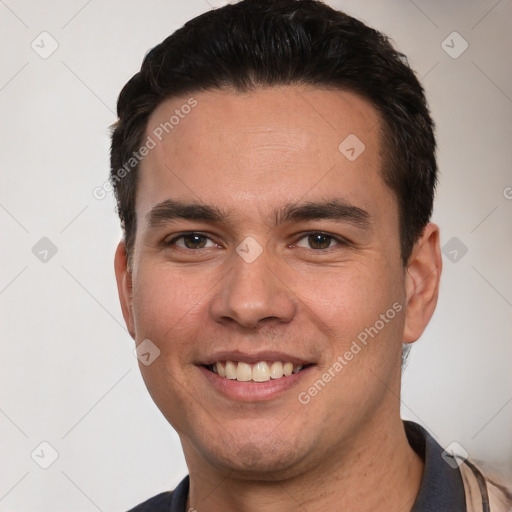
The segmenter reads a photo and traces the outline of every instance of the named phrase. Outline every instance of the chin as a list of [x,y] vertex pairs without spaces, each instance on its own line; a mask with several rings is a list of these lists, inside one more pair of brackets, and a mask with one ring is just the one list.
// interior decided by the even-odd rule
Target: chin
[[243,439],[235,440],[220,444],[216,443],[205,446],[202,441],[200,446],[195,445],[195,450],[201,458],[219,471],[228,474],[236,473],[237,478],[249,480],[272,481],[289,478],[298,474],[308,451],[305,446],[300,446],[296,439],[280,439],[275,437],[260,435],[260,439],[246,434]]

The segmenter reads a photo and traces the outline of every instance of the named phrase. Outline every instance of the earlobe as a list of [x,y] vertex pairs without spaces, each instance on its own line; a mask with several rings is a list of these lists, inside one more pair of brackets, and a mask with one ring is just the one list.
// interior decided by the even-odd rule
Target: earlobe
[[119,297],[123,315],[126,325],[131,336],[135,339],[135,333],[132,306],[132,276],[127,264],[126,246],[123,240],[118,245],[115,254],[114,264],[117,284]]
[[403,342],[410,343],[415,341],[420,337],[433,315],[437,302],[439,291],[439,285],[442,268],[442,261],[439,238],[439,227],[431,222],[425,228],[421,237],[415,244],[408,263],[405,280],[407,301]]

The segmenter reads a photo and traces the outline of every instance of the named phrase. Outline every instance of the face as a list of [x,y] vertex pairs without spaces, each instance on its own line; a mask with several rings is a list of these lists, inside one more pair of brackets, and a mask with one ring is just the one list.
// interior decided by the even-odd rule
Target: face
[[[148,365],[140,363],[141,373],[155,402],[180,435],[189,467],[200,465],[253,477],[299,472],[341,452],[399,412],[398,400],[402,341],[416,336],[405,332],[413,294],[401,262],[397,200],[381,178],[382,160],[379,116],[368,102],[349,92],[286,86],[241,93],[215,90],[194,95],[194,108],[183,108],[190,97],[174,98],[161,104],[149,120],[147,134],[158,142],[141,163],[136,203],[137,228],[131,273],[127,271],[122,244],[117,253],[116,266],[123,311],[130,331],[137,343],[145,342],[158,357]],[[180,120],[159,140],[153,133],[178,110]]]

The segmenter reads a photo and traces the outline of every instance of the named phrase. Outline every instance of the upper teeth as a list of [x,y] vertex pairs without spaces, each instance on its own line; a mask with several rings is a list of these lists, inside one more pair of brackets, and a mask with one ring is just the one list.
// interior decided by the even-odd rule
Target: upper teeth
[[260,382],[264,382],[272,379],[276,379],[291,375],[293,373],[297,373],[304,367],[300,366],[295,366],[290,362],[284,362],[276,361],[269,363],[262,361],[252,365],[244,362],[224,361],[226,362],[216,362],[210,366],[212,371],[222,377],[243,382],[251,381]]

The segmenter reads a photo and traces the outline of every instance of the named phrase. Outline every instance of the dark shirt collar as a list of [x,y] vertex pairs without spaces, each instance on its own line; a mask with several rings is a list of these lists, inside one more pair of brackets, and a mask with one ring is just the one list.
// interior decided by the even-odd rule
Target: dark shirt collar
[[[180,483],[173,493],[173,498],[171,507],[169,508],[169,512],[188,512],[186,508],[189,489],[189,476],[187,475]],[[195,509],[191,509],[190,512],[194,512]]]
[[452,462],[451,466],[447,461],[455,462],[449,457],[443,458],[443,449],[424,428],[417,424],[409,421],[404,421],[404,427],[409,443],[414,450],[424,461],[424,472],[419,492],[411,512],[436,512],[440,511],[461,512],[466,512],[466,505],[464,487],[460,471],[457,465]]

